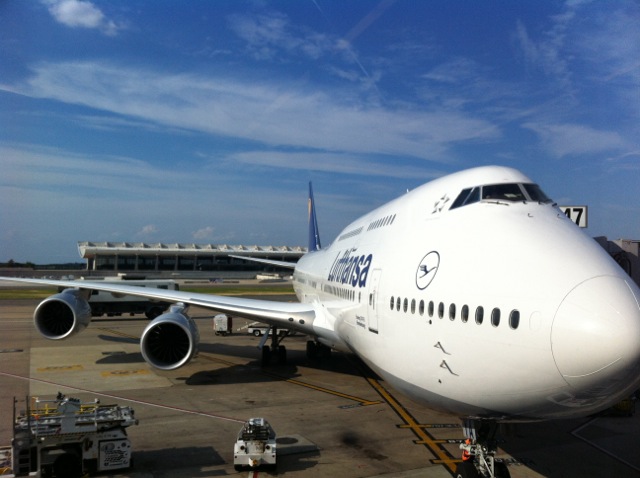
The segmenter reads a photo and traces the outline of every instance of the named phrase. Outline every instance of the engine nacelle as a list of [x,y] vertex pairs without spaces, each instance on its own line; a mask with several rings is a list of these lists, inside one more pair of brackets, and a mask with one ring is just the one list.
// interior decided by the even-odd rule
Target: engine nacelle
[[45,338],[55,340],[64,339],[73,335],[85,329],[89,324],[92,316],[90,305],[84,297],[85,292],[75,289],[66,289],[63,291],[47,298],[39,304],[34,313],[34,322],[36,328]]
[[185,313],[185,306],[180,303],[171,307],[169,312],[159,316],[149,323],[143,332],[140,343],[142,355],[146,362],[156,368],[163,370],[173,370],[187,364],[196,355],[199,342],[199,333],[195,321]]

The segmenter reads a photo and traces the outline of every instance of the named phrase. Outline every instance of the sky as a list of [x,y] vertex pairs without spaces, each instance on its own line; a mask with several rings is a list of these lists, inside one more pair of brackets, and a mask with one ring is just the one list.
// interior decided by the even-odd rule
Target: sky
[[636,1],[408,1],[284,0],[280,1],[52,0],[4,0],[0,8],[0,261],[47,263],[78,261],[77,241],[307,246],[307,182],[313,182],[320,233],[325,246],[356,217],[430,180],[471,167],[496,164],[513,167],[525,173],[559,204],[589,206],[589,235],[640,240],[640,4]]

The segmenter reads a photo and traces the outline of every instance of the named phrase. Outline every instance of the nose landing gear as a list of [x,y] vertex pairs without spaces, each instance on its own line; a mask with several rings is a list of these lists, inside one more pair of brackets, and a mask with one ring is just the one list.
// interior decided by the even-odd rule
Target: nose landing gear
[[495,421],[489,420],[464,419],[464,423],[463,427],[466,440],[460,447],[463,452],[462,461],[457,467],[455,475],[456,478],[510,478],[509,470],[504,462],[495,460],[495,455],[497,448],[496,434],[498,425]]

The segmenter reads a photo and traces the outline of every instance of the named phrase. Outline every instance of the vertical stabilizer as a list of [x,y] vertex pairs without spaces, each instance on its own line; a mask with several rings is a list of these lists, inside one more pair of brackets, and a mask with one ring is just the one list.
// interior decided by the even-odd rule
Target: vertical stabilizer
[[309,252],[320,250],[321,246],[318,228],[315,208],[315,204],[313,194],[311,181],[309,183],[308,215],[309,228],[308,249]]

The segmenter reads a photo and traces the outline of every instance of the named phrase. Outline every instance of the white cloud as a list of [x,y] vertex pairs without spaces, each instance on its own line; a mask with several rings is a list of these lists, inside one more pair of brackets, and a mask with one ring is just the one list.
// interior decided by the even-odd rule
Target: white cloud
[[546,74],[548,78],[552,79],[565,88],[571,87],[571,74],[565,49],[565,35],[566,23],[573,17],[570,15],[559,16],[555,17],[555,21],[550,29],[543,33],[541,38],[538,40],[533,39],[522,22],[519,21],[516,26],[516,39],[519,44],[527,64],[534,68],[538,68]]
[[281,13],[272,12],[253,16],[243,15],[234,15],[229,17],[229,25],[236,35],[246,42],[249,50],[255,58],[263,60],[271,60],[283,51],[293,54],[299,54],[312,59],[317,59],[324,55],[333,51],[336,41],[324,34],[298,28],[291,24],[287,16]]
[[175,74],[171,75],[95,62],[42,63],[35,67],[35,73],[26,84],[0,88],[35,97],[52,99],[71,104],[80,104],[122,115],[140,118],[157,124],[260,142],[264,144],[363,154],[373,153],[406,156],[442,161],[447,150],[461,141],[491,141],[500,136],[498,126],[469,114],[453,111],[380,108],[362,103],[348,91],[327,92],[307,89],[280,82],[276,84],[248,82],[234,78],[217,78]]
[[142,227],[142,229],[136,233],[136,237],[144,237],[151,236],[157,233],[158,231],[157,227],[153,224],[149,224]]
[[631,147],[617,132],[597,130],[587,126],[575,124],[553,124],[528,122],[522,125],[538,134],[545,148],[556,157],[560,157],[618,151]]
[[607,81],[616,78],[623,77],[612,91],[612,95],[631,93],[624,98],[632,99],[638,113],[640,102],[637,92],[637,85],[640,78],[640,65],[638,58],[640,39],[640,30],[637,23],[640,18],[640,10],[635,2],[618,2],[609,4],[604,10],[600,2],[576,0],[565,2],[561,13],[550,17],[550,21],[546,29],[536,32],[530,26],[528,30],[523,21],[517,21],[515,37],[529,66],[540,69],[552,80],[563,87],[572,94],[579,94],[585,83]]
[[213,237],[214,229],[211,225],[206,227],[202,228],[194,232],[193,231],[193,236],[194,240],[196,240],[200,241],[210,239]]
[[412,166],[406,166],[398,164],[397,159],[387,157],[385,161],[374,160],[370,157],[361,157],[354,155],[344,154],[296,152],[295,153],[271,151],[249,151],[235,154],[227,158],[232,160],[247,164],[251,164],[277,168],[296,169],[310,171],[328,171],[343,174],[351,174],[400,178],[433,178],[441,176],[444,172]]
[[459,57],[436,66],[423,76],[426,79],[437,82],[453,85],[457,85],[461,83],[467,83],[471,80],[475,80],[479,75],[479,65],[471,59]]
[[54,148],[33,147],[26,145],[0,145],[0,155],[3,159],[3,174],[0,178],[0,184],[43,190],[56,189],[65,184],[74,184],[73,192],[80,197],[85,191],[84,185],[91,185],[91,194],[97,191],[108,192],[113,195],[129,197],[132,191],[138,191],[144,194],[154,190],[149,184],[158,184],[164,180],[166,172],[155,169],[143,161],[124,157],[91,155],[87,156],[67,151],[61,151]]
[[638,95],[638,84],[640,84],[640,30],[638,26],[640,19],[640,4],[621,5],[618,10],[599,12],[589,24],[585,26],[578,38],[577,43],[581,50],[581,58],[588,75],[588,80],[598,84],[602,82],[608,83],[605,87],[616,102],[610,106],[621,113],[628,111],[635,125],[637,116],[640,112],[640,95]]
[[115,35],[119,28],[113,21],[108,20],[100,9],[90,2],[81,0],[43,0],[48,7],[49,11],[56,21],[66,26],[73,28],[78,28],[99,29],[104,33],[108,35]]

